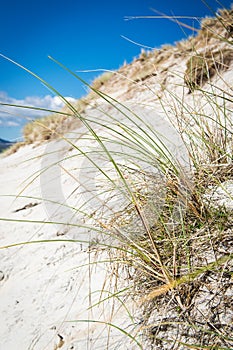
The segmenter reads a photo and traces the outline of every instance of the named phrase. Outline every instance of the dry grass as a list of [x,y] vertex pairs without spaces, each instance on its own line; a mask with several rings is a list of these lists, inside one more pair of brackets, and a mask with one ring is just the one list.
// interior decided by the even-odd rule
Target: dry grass
[[26,145],[28,143],[21,141],[23,142],[19,142],[15,143],[7,149],[6,150],[2,152],[3,156],[8,156],[15,153],[22,147]]
[[217,51],[207,51],[204,53],[197,53],[192,56],[188,61],[186,65],[187,67],[185,73],[184,80],[186,84],[189,88],[191,92],[196,89],[203,86],[204,84],[221,71],[228,69],[233,59],[233,51],[230,47],[229,49],[224,49]]
[[60,136],[64,133],[69,131],[69,127],[72,123],[72,117],[63,116],[63,115],[54,114],[49,116],[36,120],[27,124],[26,125],[23,130],[24,139],[27,144],[46,141]]
[[[61,113],[54,113],[45,117],[35,120],[25,125],[23,132],[24,139],[26,144],[35,143],[39,143],[60,137],[66,133],[80,126],[80,122],[79,119],[75,118],[74,114],[70,112],[69,106],[62,107]],[[94,96],[90,94],[85,97],[78,100],[72,104],[78,113],[84,113],[85,110],[90,103]]]
[[[193,54],[186,64],[185,81],[191,91],[200,88],[198,97],[210,107],[207,113],[199,109],[198,104],[187,107],[186,101],[175,95],[173,90],[170,94],[170,103],[174,99],[174,105],[181,107],[173,110],[172,117],[184,118],[184,113],[190,108],[190,118],[195,126],[185,130],[190,141],[187,145],[193,166],[193,171],[188,178],[182,178],[183,183],[179,183],[181,179],[173,170],[168,169],[165,180],[166,195],[163,208],[151,226],[149,231],[134,241],[137,258],[128,258],[129,265],[134,267],[135,295],[142,296],[142,310],[141,324],[147,338],[145,347],[161,350],[176,349],[231,349],[233,345],[233,336],[232,317],[233,313],[232,302],[233,285],[232,280],[233,256],[232,243],[232,211],[218,206],[214,208],[204,200],[204,195],[211,186],[222,186],[224,181],[231,180],[233,172],[232,155],[232,101],[232,96],[228,91],[213,90],[210,83],[212,78],[217,74],[221,82],[223,78],[222,73],[228,69],[233,59],[232,43],[227,40],[221,48],[213,50],[208,45],[213,38],[214,48],[219,47],[232,31],[232,11],[224,11],[223,24],[220,18],[204,20],[209,30],[204,29],[199,37],[203,41],[198,42],[198,37],[182,42],[184,51],[189,54],[192,49]],[[150,222],[154,212],[146,212],[145,216]],[[210,87],[207,94],[203,88]],[[162,264],[158,264],[158,254]],[[210,32],[212,27],[216,33]],[[156,246],[156,254],[152,243]],[[143,60],[144,67],[147,60]],[[157,197],[159,191],[155,190]],[[198,46],[192,46],[197,42]],[[136,228],[132,227],[134,233]]]
[[110,79],[113,77],[114,73],[110,72],[106,72],[104,73],[95,79],[94,80],[91,85],[94,90],[98,90],[104,85],[107,83],[109,83]]
[[[111,89],[111,85],[117,84],[124,85],[122,76],[126,77],[128,86],[132,85],[133,82],[137,83],[158,74],[163,68],[163,62],[165,63],[174,52],[174,48],[169,45],[166,45],[159,50],[148,52],[142,51],[140,57],[134,61],[131,65],[120,68],[121,76],[116,77],[113,73],[107,72],[95,79],[92,85],[93,89],[99,90],[104,86],[106,90]],[[202,86],[207,81],[220,71],[228,69],[233,57],[233,53],[231,49],[226,49],[219,51],[210,51],[203,53],[193,55],[187,62],[187,68],[185,74],[185,82],[191,91]],[[26,143],[41,142],[56,138],[73,129],[80,124],[75,118],[71,116],[68,107],[63,107],[62,114],[56,113],[29,123],[25,126],[23,131],[24,137]],[[88,105],[96,98],[96,95],[91,91],[87,96],[78,100],[74,106],[79,113],[83,113]],[[189,41],[185,42],[181,45],[185,48]],[[17,150],[15,146],[12,151]]]

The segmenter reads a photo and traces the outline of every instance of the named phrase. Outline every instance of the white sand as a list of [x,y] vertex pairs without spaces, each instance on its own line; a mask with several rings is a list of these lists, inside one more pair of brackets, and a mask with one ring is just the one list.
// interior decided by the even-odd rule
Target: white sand
[[[80,350],[115,349],[139,349],[138,345],[114,327],[107,327],[100,323],[68,322],[74,320],[92,320],[112,323],[134,335],[134,325],[124,307],[114,298],[88,310],[89,306],[109,296],[108,290],[116,291],[115,281],[111,265],[107,263],[89,264],[90,262],[110,259],[107,250],[95,247],[89,252],[87,244],[61,241],[22,245],[0,250],[0,269],[0,312],[1,316],[0,331],[0,350],[54,350],[59,348]],[[97,185],[98,171],[79,155],[61,163],[64,169],[56,166],[46,172],[39,173],[48,165],[75,154],[75,151],[68,151],[69,145],[64,141],[57,141],[36,147],[28,146],[21,148],[16,154],[0,159],[1,166],[0,179],[1,188],[0,193],[0,217],[11,219],[12,221],[0,221],[0,245],[3,246],[17,243],[44,240],[68,239],[87,240],[99,237],[93,231],[81,226],[93,223],[69,208],[43,202],[42,198],[62,202],[82,209],[81,205],[90,199],[91,190],[102,192]],[[148,120],[175,145],[172,151],[176,153],[185,161],[186,155],[179,138],[161,115],[162,109],[158,100],[153,99],[152,93],[142,89],[131,100],[131,104],[144,120]],[[85,138],[85,128],[80,128],[77,145],[89,150],[100,149],[97,143]],[[85,210],[92,213],[102,204],[94,198],[91,205],[86,205]],[[93,119],[102,121],[101,113],[93,110],[89,112]],[[56,221],[64,224],[26,223],[25,221]],[[131,283],[122,275],[117,288]],[[79,183],[80,181],[89,186],[90,192],[83,193]],[[120,122],[124,117],[114,110],[108,109]],[[56,156],[44,155],[56,149],[63,150]],[[129,301],[127,305],[134,315],[136,305]],[[103,136],[107,134],[100,125],[98,130]],[[181,94],[181,88],[176,86],[176,92]],[[14,197],[20,194],[31,198]],[[78,224],[79,227],[69,226],[69,223]],[[120,206],[118,202],[113,202],[113,206]],[[151,107],[141,105],[147,102]],[[58,335],[63,336],[64,344]],[[100,197],[104,202],[104,193]],[[101,163],[101,167],[109,164]],[[178,69],[184,69],[178,65]]]
[[[95,250],[89,253],[87,249],[78,243],[57,242],[55,243],[40,243],[1,250],[1,264],[0,269],[4,275],[4,279],[0,283],[1,307],[0,350],[33,349],[56,349],[55,343],[59,343],[58,333],[64,337],[63,349],[102,349],[107,343],[108,329],[96,323],[69,323],[70,320],[85,320],[90,319],[106,322],[117,322],[118,326],[130,324],[131,320],[121,311],[117,312],[118,316],[111,315],[111,301],[107,308],[103,304],[91,310],[87,310],[90,304],[94,304],[100,299],[106,298],[106,292],[100,293],[109,272],[105,264],[95,264],[89,267],[88,263],[92,261],[108,259],[108,255],[103,251],[97,254]],[[22,160],[37,157],[44,152],[44,146],[38,147],[34,149],[30,146],[22,149],[12,156],[1,160],[2,169],[0,177],[2,194],[18,194],[24,180],[28,183],[28,178],[39,170],[41,161],[39,157],[22,164]],[[59,226],[34,223],[14,222],[7,222],[1,221],[1,245],[36,240],[68,239],[70,235],[57,236]],[[48,220],[42,201],[34,199],[5,197],[1,196],[1,217],[5,217],[15,220]],[[119,348],[126,349],[120,332],[112,329],[110,333],[111,342]],[[25,190],[24,195],[40,196],[40,189],[39,178]],[[40,203],[36,206],[15,212],[14,210],[22,208],[29,203]],[[105,289],[110,281],[107,280]]]

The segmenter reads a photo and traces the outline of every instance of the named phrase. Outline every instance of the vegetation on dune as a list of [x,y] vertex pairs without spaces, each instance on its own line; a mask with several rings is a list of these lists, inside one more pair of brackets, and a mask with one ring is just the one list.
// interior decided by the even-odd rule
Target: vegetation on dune
[[[123,331],[140,349],[229,349],[233,347],[232,304],[233,289],[232,210],[231,206],[233,193],[229,184],[233,176],[232,111],[232,86],[224,79],[224,75],[232,66],[233,55],[232,44],[232,10],[221,10],[216,18],[202,20],[202,28],[197,36],[173,47],[167,47],[148,53],[143,52],[131,65],[122,67],[117,74],[106,74],[95,80],[90,88],[91,101],[98,97],[111,108],[98,120],[89,120],[84,114],[90,98],[82,99],[75,105],[67,104],[62,114],[49,116],[29,124],[24,129],[25,140],[29,143],[46,140],[59,136],[74,127],[73,122],[84,125],[91,141],[95,140],[95,146],[87,151],[70,142],[77,154],[85,157],[101,178],[97,193],[93,193],[76,211],[95,221],[91,229],[97,233],[99,241],[91,242],[93,250],[101,247],[100,233],[105,237],[112,237],[114,244],[108,246],[110,256],[109,263],[113,267],[115,280],[121,280],[119,275],[127,275],[127,295],[141,301],[140,314],[136,333]],[[176,127],[189,155],[189,164],[185,168],[166,146],[163,138],[145,121],[121,102],[111,97],[105,92],[121,85],[131,87],[155,76],[159,72],[166,75],[169,70],[164,64],[169,58],[184,55],[186,64],[181,76],[184,83],[177,92],[164,84],[163,89],[164,97],[153,95],[160,103],[165,116]],[[226,194],[224,205],[213,205],[211,199],[220,188]],[[98,197],[102,207],[90,213],[89,209]],[[108,293],[113,296],[102,300],[99,304],[115,297],[119,302],[118,289]],[[117,198],[117,209],[109,204],[113,198]],[[114,112],[121,113],[120,121],[115,117]],[[215,76],[221,84],[212,83]],[[135,322],[134,315],[130,315],[130,321]],[[121,302],[127,307],[127,298]],[[77,75],[64,67],[71,75]],[[103,133],[97,133],[101,126]],[[184,51],[178,52],[179,46]]]
[[91,85],[92,85],[93,89],[98,90],[104,85],[109,82],[110,78],[115,74],[112,72],[104,72],[104,73],[95,79],[94,80]]
[[[232,10],[226,10],[224,9],[219,11],[216,17],[210,18],[206,18],[201,21],[201,27],[196,36],[176,43],[176,46],[164,45],[159,49],[148,51],[142,50],[140,56],[134,60],[131,64],[122,66],[116,74],[109,72],[105,72],[94,80],[91,85],[93,89],[89,92],[87,96],[78,100],[74,106],[80,113],[84,112],[90,102],[98,98],[98,94],[94,93],[93,90],[98,90],[106,92],[113,91],[121,87],[127,86],[129,91],[136,83],[142,82],[154,76],[161,80],[160,73],[164,75],[164,81],[161,86],[165,84],[167,67],[162,65],[169,60],[169,57],[187,57],[186,70],[184,73],[184,80],[190,92],[199,87],[201,87],[214,76],[222,71],[228,69],[233,59],[232,47],[231,43],[233,28]],[[57,138],[76,127],[76,122],[75,118],[70,117],[70,111],[65,106],[60,115],[58,112],[48,116],[32,122],[25,126],[23,134],[26,143],[41,142],[48,140],[52,138]],[[219,45],[225,44],[229,46],[219,49]],[[18,148],[14,146],[14,149]]]
[[[76,127],[77,127],[81,124],[76,120],[74,118],[74,114],[72,114],[66,106],[59,112],[51,114],[50,115],[33,121],[25,125],[23,132],[24,139],[27,144],[38,142],[39,143],[53,139],[59,138],[63,135]],[[83,98],[78,100],[77,100],[74,106],[78,113],[82,113],[90,101],[91,99]]]
[[189,59],[187,63],[187,67],[184,78],[185,82],[189,88],[190,92],[197,88],[201,87],[208,81],[217,74],[221,74],[221,70],[227,70],[233,60],[233,49],[223,49],[218,51],[208,51],[200,54],[196,53]]

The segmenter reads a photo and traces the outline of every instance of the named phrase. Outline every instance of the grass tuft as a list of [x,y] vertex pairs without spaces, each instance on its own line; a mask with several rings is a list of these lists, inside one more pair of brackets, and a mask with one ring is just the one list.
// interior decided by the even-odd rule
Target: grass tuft
[[195,54],[188,60],[184,79],[185,83],[189,88],[189,93],[199,88],[204,86],[203,85],[217,74],[221,74],[221,70],[227,70],[233,60],[233,52],[232,48],[228,49],[223,49],[219,51],[207,51],[203,53]]

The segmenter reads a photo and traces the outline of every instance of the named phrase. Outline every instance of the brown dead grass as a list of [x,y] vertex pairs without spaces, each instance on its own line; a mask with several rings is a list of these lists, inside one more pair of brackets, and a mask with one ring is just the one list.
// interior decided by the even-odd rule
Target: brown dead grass
[[188,60],[186,65],[187,67],[185,73],[184,79],[185,83],[189,88],[191,92],[196,89],[202,86],[216,74],[220,71],[228,69],[233,59],[233,49],[224,49],[217,51],[208,51],[204,53],[199,53],[195,54]]
[[26,145],[28,143],[21,141],[23,142],[19,142],[15,143],[4,151],[2,153],[3,157],[6,156],[8,156],[15,153],[22,147]]
[[98,90],[104,85],[108,82],[109,82],[110,78],[112,77],[114,73],[112,72],[106,72],[104,73],[95,79],[94,80],[91,85],[94,90]]
[[[81,123],[79,119],[71,112],[69,107],[65,106],[61,111],[61,114],[57,113],[54,113],[43,118],[38,119],[26,124],[23,130],[24,139],[27,144],[34,143],[34,142],[39,143],[60,137],[66,133],[80,126]],[[93,97],[94,96],[88,96],[80,99],[73,103],[73,107],[76,109],[77,113],[83,113]]]

